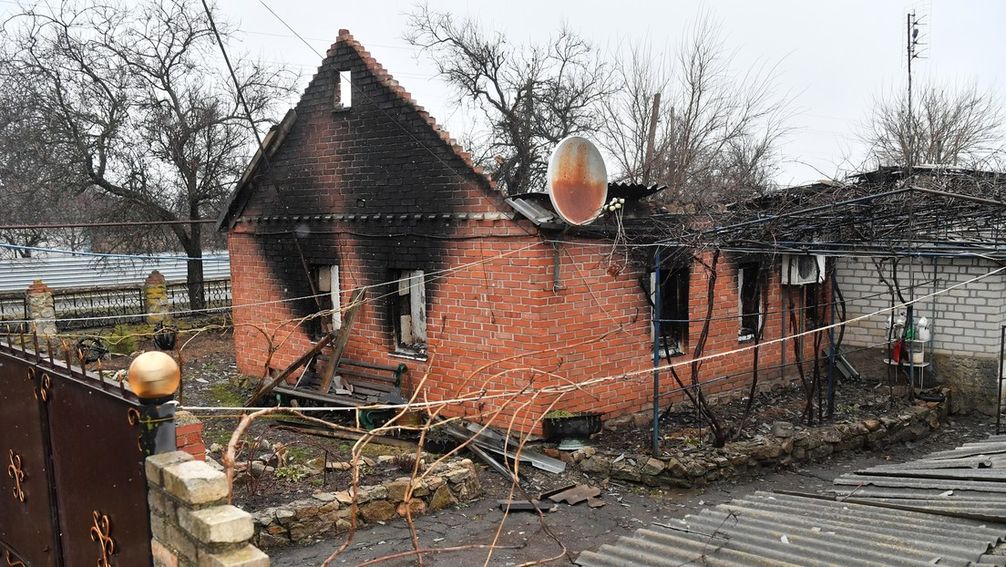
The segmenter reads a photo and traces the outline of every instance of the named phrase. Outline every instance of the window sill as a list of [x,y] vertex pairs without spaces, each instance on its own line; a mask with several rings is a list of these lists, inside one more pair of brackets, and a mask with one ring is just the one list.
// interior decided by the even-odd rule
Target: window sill
[[398,358],[419,361],[428,361],[428,355],[414,352],[402,351],[394,351],[387,354],[394,358]]
[[746,343],[753,342],[755,338],[754,335],[744,335],[738,337],[738,343]]

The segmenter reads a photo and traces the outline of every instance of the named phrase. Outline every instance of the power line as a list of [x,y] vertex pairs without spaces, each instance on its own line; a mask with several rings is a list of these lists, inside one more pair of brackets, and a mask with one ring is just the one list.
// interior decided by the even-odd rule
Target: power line
[[[255,35],[296,39],[316,41],[330,43],[331,39],[311,37],[307,36],[297,36],[288,34],[284,34],[272,32],[265,32],[239,29],[237,32]],[[405,50],[410,51],[417,51],[414,47],[399,45],[394,45],[374,43],[372,44],[368,42],[368,46],[381,47],[381,48]]]
[[214,219],[195,219],[191,220],[163,220],[141,221],[119,221],[88,223],[54,223],[32,224],[4,225],[0,225],[0,230],[37,230],[71,228],[95,228],[140,226],[163,225],[211,224],[218,222]]
[[[172,311],[171,315],[201,314],[212,313],[229,310],[307,300],[329,296],[328,292],[270,301],[234,304],[226,307]],[[451,273],[468,269],[478,265],[501,259],[530,249],[541,244],[537,241],[524,247],[497,254],[491,257],[479,259],[465,264],[431,272],[424,274],[424,281],[432,281],[443,278]],[[0,324],[13,325],[41,323],[60,323],[122,319],[123,315],[102,316],[29,320],[29,319],[0,321]],[[355,291],[373,289],[408,281],[411,278],[398,278],[346,290],[347,294]],[[334,308],[314,312],[302,317],[276,320],[285,323],[322,316],[334,312]],[[395,285],[395,290],[386,294],[363,300],[363,303],[373,302],[398,293]],[[142,313],[129,315],[129,317],[145,317],[159,313]]]
[[191,260],[208,261],[229,261],[229,257],[217,257],[213,256],[201,257],[196,257],[168,255],[148,255],[132,254],[104,253],[32,246],[27,246],[5,243],[0,243],[0,249],[4,249],[20,251],[42,252],[68,255],[115,259],[138,260],[170,260],[187,261]]
[[[519,396],[536,396],[542,394],[559,394],[584,390],[612,381],[630,379],[656,371],[663,371],[713,359],[727,357],[777,344],[844,326],[895,310],[973,283],[1006,271],[1006,267],[1002,267],[930,293],[902,304],[883,308],[848,320],[770,340],[757,344],[748,345],[722,352],[707,354],[697,358],[690,358],[660,366],[601,376],[580,382],[563,384],[538,388],[526,387],[514,390],[498,390],[484,387],[477,392],[452,399],[398,404],[375,404],[366,407],[373,410],[436,407],[447,404],[462,403],[484,403],[489,401],[510,399]],[[210,412],[221,411],[234,411],[245,412],[263,408],[253,408],[230,406],[212,406],[206,407],[190,406],[185,409]],[[316,407],[310,411],[348,411],[356,408],[334,407]],[[699,388],[724,380],[729,377],[722,377],[699,382]],[[695,387],[690,385],[683,388],[677,388],[673,391],[681,391]],[[661,398],[665,394],[658,394]]]
[[[425,144],[414,134],[406,128],[391,114],[379,104],[375,103],[371,97],[361,88],[350,80],[350,88],[373,105],[373,107],[382,113],[397,127],[406,134],[418,145],[444,166],[463,179],[467,176],[443,160],[440,156]],[[259,0],[259,3],[268,10],[271,14],[320,58],[324,60],[326,56],[323,55],[270,7],[266,4],[264,0]],[[470,175],[474,175],[473,171]]]

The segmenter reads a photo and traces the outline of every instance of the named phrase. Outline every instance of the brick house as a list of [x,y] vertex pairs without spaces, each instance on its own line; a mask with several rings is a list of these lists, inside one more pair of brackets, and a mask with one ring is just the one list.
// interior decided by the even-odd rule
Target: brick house
[[[347,304],[351,290],[366,287],[368,299],[356,318],[346,351],[350,358],[382,364],[405,362],[409,368],[404,387],[411,392],[423,379],[426,399],[443,400],[483,392],[487,399],[453,406],[445,413],[462,413],[529,431],[546,408],[601,411],[608,417],[646,410],[652,402],[653,333],[647,260],[612,267],[604,239],[555,227],[533,214],[547,210],[531,198],[506,200],[467,155],[346,30],[342,30],[295,109],[271,132],[232,196],[220,224],[227,231],[232,270],[236,354],[239,372],[261,377],[267,361],[273,370],[281,369],[310,348],[320,325],[339,326],[339,316],[298,326],[290,322],[324,309]],[[788,333],[782,306],[791,296],[804,294],[803,287],[781,286],[778,260],[769,259],[763,294],[754,294],[757,266],[725,254],[717,271],[713,317],[705,353],[726,352],[744,346],[748,327],[765,317],[763,341]],[[689,352],[705,317],[706,271],[686,261],[663,277],[664,305],[679,323],[670,323],[674,353]],[[701,373],[709,394],[738,390],[747,384],[753,354],[749,351],[704,362]],[[609,376],[614,378],[558,396],[520,394],[514,404],[494,394],[576,383]],[[776,344],[760,349],[759,362],[764,369],[778,369],[793,346]],[[275,333],[277,350],[270,361],[267,335]],[[665,394],[676,387],[666,371],[661,380]],[[688,366],[678,369],[683,380],[689,380]],[[783,377],[779,369],[762,378]],[[687,353],[670,359],[686,362]],[[746,301],[748,316],[740,315]]]

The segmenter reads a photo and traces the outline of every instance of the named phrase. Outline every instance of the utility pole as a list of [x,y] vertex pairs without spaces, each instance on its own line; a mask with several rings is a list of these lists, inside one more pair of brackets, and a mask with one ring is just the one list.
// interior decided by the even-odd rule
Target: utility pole
[[644,159],[643,176],[643,181],[644,185],[648,185],[651,180],[656,131],[659,118],[659,112],[661,96],[659,92],[653,96],[653,100],[648,128],[647,140]]
[[919,43],[919,28],[920,22],[914,11],[907,14],[906,25],[907,81],[907,105],[908,127],[908,150],[906,158],[906,168],[910,177],[914,165],[915,137],[915,130],[913,106],[912,101],[913,97],[912,86],[912,66],[913,60],[919,57],[918,51]]
[[[911,187],[916,145],[916,133],[912,100],[912,61],[918,57],[919,20],[914,11],[907,13],[906,24],[906,47],[908,80],[907,85],[908,147],[906,159],[906,181]],[[908,368],[910,391],[916,386],[915,378],[914,348],[916,341],[914,326],[914,312],[915,265],[916,259],[912,253],[914,246],[914,221],[914,199],[909,209],[909,276],[910,284],[909,291],[911,300],[906,309],[906,320],[904,330],[904,340],[908,347],[909,360]]]

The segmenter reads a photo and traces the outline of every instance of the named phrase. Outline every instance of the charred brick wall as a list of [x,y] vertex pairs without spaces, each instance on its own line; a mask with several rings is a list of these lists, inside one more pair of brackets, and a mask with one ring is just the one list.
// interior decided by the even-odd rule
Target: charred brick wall
[[[405,386],[411,392],[422,382],[427,400],[482,397],[469,403],[452,405],[443,413],[491,420],[501,426],[533,430],[539,417],[551,407],[574,411],[598,411],[613,415],[644,410],[651,404],[652,356],[650,307],[640,281],[646,271],[630,268],[613,275],[604,253],[592,241],[561,244],[557,290],[552,244],[527,234],[508,221],[474,223],[438,249],[444,255],[438,272],[427,272],[435,291],[427,296],[429,361],[405,360],[410,369]],[[239,370],[260,376],[269,350],[262,329],[283,347],[272,358],[272,368],[282,368],[311,346],[308,335],[292,327],[297,314],[288,301],[234,309]],[[264,266],[260,251],[270,246],[255,241],[273,237],[235,231],[230,238],[235,277],[233,289],[235,305],[292,297]],[[375,363],[395,363],[392,322],[387,318],[390,288],[372,287],[355,325],[345,356]],[[752,344],[739,342],[736,266],[726,258],[720,262],[714,290],[715,301],[705,354],[726,353]],[[355,275],[379,268],[367,263],[395,261],[380,254],[381,245],[349,235],[333,235],[331,243],[341,268],[343,305],[347,305],[352,288],[364,285]],[[753,358],[751,350],[704,361],[698,377],[708,395],[739,394],[749,385]],[[793,375],[794,343],[761,346],[759,358],[763,386]],[[764,342],[790,332],[790,321],[783,331],[783,297],[801,288],[781,288],[776,269],[770,275]],[[706,272],[698,266],[692,270],[689,316],[692,320],[686,352],[691,352],[705,316]],[[579,384],[610,376],[618,377],[561,393],[533,397],[529,392],[542,387]],[[669,371],[662,372],[662,392],[673,400],[683,397]],[[671,358],[683,382],[691,384],[689,355]],[[808,373],[813,344],[808,338],[802,347]],[[405,255],[423,269],[422,256],[412,252]],[[784,377],[782,347],[790,367]]]
[[[611,271],[606,249],[593,240],[560,244],[559,287],[554,288],[554,249],[530,223],[506,218],[513,213],[469,159],[347,33],[342,32],[296,108],[296,117],[283,143],[255,175],[228,236],[232,273],[236,353],[240,372],[254,376],[286,366],[313,345],[305,318],[319,310],[309,282],[311,266],[339,265],[342,306],[348,305],[352,289],[366,288],[367,300],[357,317],[346,352],[348,358],[383,364],[398,363],[390,304],[396,289],[391,282],[394,270],[424,270],[429,360],[408,359],[407,391],[422,383],[429,400],[474,397],[470,403],[453,405],[446,413],[467,415],[529,431],[547,408],[597,410],[612,414],[642,410],[650,405],[651,321],[646,292],[639,286],[645,270],[627,268]],[[737,270],[723,260],[715,290],[714,318],[706,354],[738,349]],[[749,352],[704,362],[700,376],[711,394],[745,386],[752,357]],[[781,295],[777,268],[770,280],[765,339],[780,336]],[[705,316],[705,274],[699,268],[692,269],[690,319]],[[569,385],[626,373],[634,374],[556,396],[531,397],[529,392],[544,386]],[[348,110],[336,107],[334,92],[344,70],[352,71],[353,104]],[[780,364],[780,348],[763,347],[759,362],[764,369]],[[677,388],[665,371],[664,392]],[[698,337],[701,323],[692,323],[690,337]],[[688,370],[682,366],[678,375],[690,382]]]

